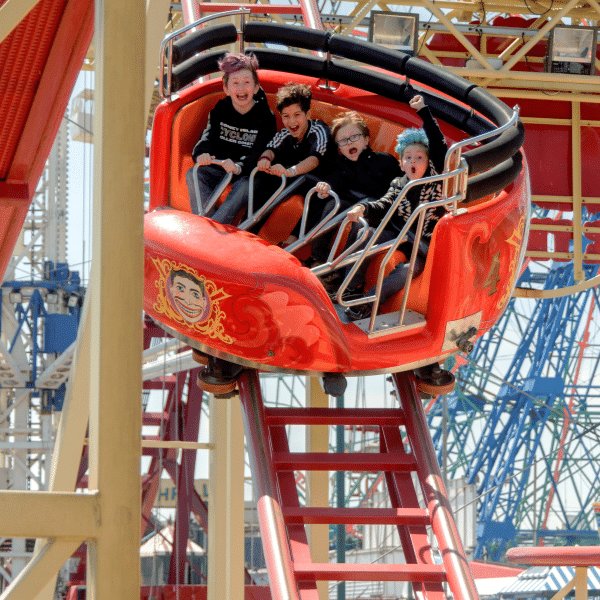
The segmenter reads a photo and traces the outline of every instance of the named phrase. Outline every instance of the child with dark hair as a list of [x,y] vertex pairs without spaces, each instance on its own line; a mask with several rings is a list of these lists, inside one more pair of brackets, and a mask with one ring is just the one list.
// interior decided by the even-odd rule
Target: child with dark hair
[[[385,194],[392,180],[401,175],[402,171],[396,158],[389,153],[373,151],[369,145],[370,131],[364,118],[356,112],[350,111],[341,114],[332,121],[331,134],[339,150],[329,170],[324,177],[325,181],[317,182],[316,189],[319,197],[326,199],[332,189],[339,197],[340,203],[339,213],[362,201],[369,201],[379,198]],[[312,259],[318,263],[324,262],[328,256],[332,234],[318,236],[312,243]],[[324,204],[320,219],[323,220],[333,208],[335,203],[334,199],[328,199]]]
[[[436,121],[420,95],[415,95],[409,103],[423,121],[423,129],[409,128],[398,135],[396,149],[404,175],[393,180],[386,194],[379,199],[361,202],[347,213],[351,221],[356,221],[363,216],[372,227],[376,227],[388,212],[392,205],[409,181],[431,176],[442,172],[447,146],[445,139]],[[412,213],[419,204],[441,199],[442,182],[421,184],[409,190],[376,243],[382,243],[396,238]],[[426,255],[435,225],[445,213],[443,206],[427,211],[413,273],[414,277],[424,270]],[[401,263],[384,278],[379,302],[382,304],[405,285],[409,267],[408,263]],[[345,311],[351,319],[356,320],[370,316],[372,307],[370,303],[349,308]],[[349,292],[359,293],[364,284],[364,267],[354,277]],[[412,251],[414,240],[414,228],[408,233],[408,239],[398,247],[408,258]],[[373,294],[375,290],[368,290],[367,295]]]
[[[308,181],[305,176],[321,169],[331,153],[330,135],[328,126],[322,121],[309,119],[312,94],[310,87],[304,84],[289,83],[279,89],[276,96],[277,109],[280,113],[284,127],[268,142],[256,165],[261,172],[255,177],[254,196],[254,208],[260,207],[278,187],[280,183],[278,176],[285,175],[290,183],[283,191],[276,202],[280,202],[294,193],[305,193],[311,186],[315,179]],[[231,194],[215,214],[213,218],[222,223],[231,223],[238,212],[248,200],[242,193]]]
[[212,193],[227,173],[233,173],[231,194],[239,190],[247,190],[248,175],[267,143],[272,137],[276,130],[275,118],[268,105],[264,91],[260,87],[257,71],[259,62],[253,54],[244,54],[228,53],[219,62],[219,68],[223,73],[223,87],[226,97],[218,101],[210,112],[207,125],[192,152],[193,161],[202,168],[196,170],[198,180],[194,181],[194,168],[190,169],[186,175],[192,211],[196,214],[203,214]]

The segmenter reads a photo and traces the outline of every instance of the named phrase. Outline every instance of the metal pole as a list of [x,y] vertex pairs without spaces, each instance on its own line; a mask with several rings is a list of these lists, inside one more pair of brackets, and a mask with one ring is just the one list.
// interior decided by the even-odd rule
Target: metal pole
[[[345,548],[346,537],[345,524],[338,524],[336,534],[336,557],[338,563],[346,563]],[[336,504],[338,508],[345,508],[345,471],[336,471],[335,477],[336,487]],[[345,429],[344,425],[336,425],[336,452],[343,453],[345,449]],[[337,586],[337,600],[346,600],[346,585],[344,581],[340,581]],[[336,409],[344,409],[344,396],[340,396],[336,398]]]
[[422,403],[416,388],[413,376],[407,373],[395,373],[393,377],[406,418],[406,427],[414,454],[421,473],[422,488],[432,520],[432,529],[437,540],[452,597],[464,600],[478,600],[478,594],[475,585],[452,513],[447,492],[441,474]]
[[265,441],[268,439],[264,417],[264,410],[257,372],[248,370],[242,373],[238,381],[239,392],[242,405],[248,453],[254,482],[258,493],[258,516],[263,540],[271,539],[271,543],[265,543],[265,548],[274,548],[274,551],[264,553],[270,582],[271,593],[274,600],[300,600],[295,582],[283,515],[271,459]]

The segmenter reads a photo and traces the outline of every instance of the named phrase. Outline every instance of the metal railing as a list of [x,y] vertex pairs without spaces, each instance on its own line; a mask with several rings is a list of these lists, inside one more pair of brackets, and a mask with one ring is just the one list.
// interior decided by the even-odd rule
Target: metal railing
[[287,178],[283,173],[280,177],[282,179],[280,184],[273,194],[269,197],[265,203],[258,211],[254,212],[254,185],[255,177],[259,170],[256,166],[251,172],[249,179],[247,211],[246,219],[237,228],[246,230],[248,229],[257,223],[273,209],[280,193],[285,189]]
[[[463,147],[472,146],[497,135],[518,124],[518,107],[514,108],[513,114],[507,123],[493,130],[455,143],[447,151],[444,162],[444,173],[409,181],[396,198],[380,223],[361,251],[355,252],[369,235],[369,228],[364,218],[360,220],[361,228],[355,242],[338,255],[344,230],[351,221],[347,217],[339,215],[337,219],[330,218],[328,223],[317,225],[313,237],[301,239],[288,248],[293,251],[306,244],[318,234],[322,234],[341,221],[336,237],[326,262],[312,269],[318,277],[340,268],[350,266],[350,270],[345,276],[336,294],[336,302],[343,307],[352,307],[369,303],[373,305],[368,328],[368,334],[374,333],[386,267],[399,246],[407,240],[409,232],[416,221],[416,227],[400,311],[396,328],[387,328],[390,334],[404,325],[407,309],[407,303],[427,211],[443,206],[453,214],[457,214],[459,202],[465,199],[468,182],[468,165],[461,155]],[[417,186],[437,182],[442,183],[442,200],[420,203],[411,214],[395,239],[380,244],[376,243],[409,191]],[[378,271],[374,293],[365,297],[345,300],[343,296],[361,267],[367,258],[386,251]],[[450,171],[450,164],[458,166]]]
[[173,43],[185,34],[201,25],[214,20],[226,17],[237,16],[241,17],[240,29],[243,30],[246,15],[250,14],[250,10],[246,8],[237,9],[209,15],[181,28],[165,37],[161,42],[159,63],[160,67],[159,88],[159,94],[161,99],[169,98],[171,95],[173,62],[172,63],[173,49]]
[[[201,216],[209,215],[215,205],[223,192],[232,179],[233,173],[224,171],[224,175],[223,178],[215,188],[205,206],[202,200],[199,187],[198,170],[203,166],[196,163],[193,168],[193,178],[194,190],[199,209],[198,214],[203,215]],[[216,159],[212,159],[210,164],[222,165],[223,161]]]

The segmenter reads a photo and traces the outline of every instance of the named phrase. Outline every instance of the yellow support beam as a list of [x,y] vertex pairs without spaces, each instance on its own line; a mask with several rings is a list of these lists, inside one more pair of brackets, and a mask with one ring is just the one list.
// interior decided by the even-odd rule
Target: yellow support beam
[[[144,111],[145,3],[116,0],[97,0],[95,22],[96,78],[94,126],[95,136],[94,160],[93,261],[93,286],[90,298],[92,359],[90,367],[89,490],[99,490],[100,529],[97,536],[89,542],[87,568],[88,600],[138,597],[141,584],[139,552],[141,512],[140,472],[141,450],[141,389],[143,261],[143,163],[146,123]],[[135,35],[131,35],[131,24],[135,24]]]
[[[326,471],[311,471],[306,474],[307,486],[307,506],[329,506],[329,479],[330,473]],[[312,562],[325,563],[329,562],[329,529],[327,525],[313,524],[309,526],[309,540]],[[308,426],[306,431],[308,452],[329,452],[329,429],[327,425]],[[327,408],[329,404],[329,397],[321,387],[317,377],[307,378],[307,402],[311,408]],[[320,600],[328,600],[328,581],[319,581],[317,585]]]
[[88,494],[48,492],[14,491],[10,490],[3,492],[0,496],[0,529],[3,537],[40,537],[82,540],[96,536],[100,529],[100,506],[97,494]]
[[221,600],[225,598],[244,598],[244,432],[239,395],[229,399],[210,398],[210,438],[214,448],[210,455],[209,500],[208,553],[208,600]]

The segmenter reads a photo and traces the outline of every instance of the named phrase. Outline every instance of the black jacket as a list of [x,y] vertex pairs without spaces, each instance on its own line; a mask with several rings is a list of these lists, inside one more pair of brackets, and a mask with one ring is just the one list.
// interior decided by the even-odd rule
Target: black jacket
[[325,174],[325,180],[338,195],[343,206],[348,207],[368,198],[379,198],[384,195],[389,188],[390,184],[393,179],[402,175],[402,171],[396,158],[390,154],[382,152],[375,152],[368,146],[361,153],[355,162],[338,153],[334,160],[329,172]]
[[[400,203],[397,210],[388,223],[386,228],[396,232],[400,231],[416,207],[424,200],[430,201],[441,199],[441,182],[416,186],[409,191],[407,195]],[[428,107],[425,107],[418,112],[423,121],[423,127],[429,141],[429,165],[424,175],[426,177],[443,171],[445,154],[447,150],[447,144],[437,122],[432,115]],[[385,195],[378,200],[362,203],[365,208],[365,218],[371,226],[376,227],[387,213],[401,191],[409,181],[408,176],[404,175],[394,179]],[[431,238],[435,224],[446,212],[442,206],[426,213],[423,237],[426,241]],[[411,230],[416,229],[416,225]]]
[[208,153],[219,159],[225,159],[229,158],[241,166],[243,174],[248,174],[255,167],[260,155],[276,130],[275,118],[268,105],[264,91],[261,88],[255,96],[255,103],[251,110],[244,114],[239,113],[234,107],[229,96],[218,101],[209,114],[207,125],[192,152],[192,157],[195,161],[200,154]]

